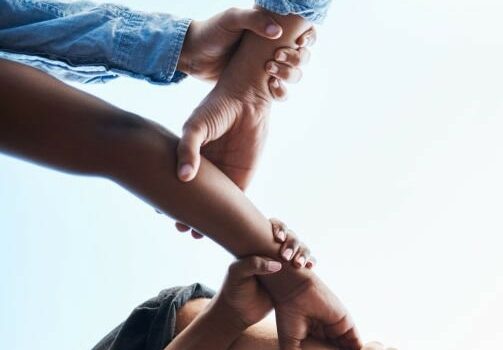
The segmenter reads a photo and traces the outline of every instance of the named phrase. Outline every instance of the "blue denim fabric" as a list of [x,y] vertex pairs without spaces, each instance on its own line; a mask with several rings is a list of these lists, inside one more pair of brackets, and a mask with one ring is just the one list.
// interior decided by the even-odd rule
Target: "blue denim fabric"
[[28,0],[0,0],[0,58],[12,59],[41,69],[61,78],[87,83],[96,82],[105,82],[122,74],[146,80],[153,83],[166,84],[178,81],[184,77],[183,73],[176,71],[176,67],[190,19],[180,19],[167,14],[136,12],[122,6],[107,4],[97,4],[87,1],[81,1],[66,3],[56,1]]
[[[149,13],[134,11],[122,6],[110,4],[96,4],[90,1],[64,2],[49,0],[0,0],[0,58],[15,60],[43,70],[59,78],[86,83],[106,82],[121,75],[125,75],[159,84],[167,84],[177,82],[187,76],[176,69],[185,36],[191,20],[186,18],[177,18],[169,14]],[[300,15],[310,21],[320,23],[325,16],[330,0],[256,0],[256,4],[268,10],[283,15],[292,13]]]
[[307,20],[318,24],[322,22],[326,16],[330,4],[332,0],[255,0],[256,4],[272,12],[282,15],[295,14],[301,16]]

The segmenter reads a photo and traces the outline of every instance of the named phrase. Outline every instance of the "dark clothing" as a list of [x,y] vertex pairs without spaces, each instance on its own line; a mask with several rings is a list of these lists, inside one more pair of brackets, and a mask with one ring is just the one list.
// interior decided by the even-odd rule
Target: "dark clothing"
[[184,304],[193,299],[202,298],[212,298],[215,293],[210,289],[198,283],[185,287],[175,287],[161,291],[158,296],[147,301],[135,308],[127,319],[113,330],[100,341],[92,350],[161,350],[167,346],[174,337],[176,321],[176,313]]

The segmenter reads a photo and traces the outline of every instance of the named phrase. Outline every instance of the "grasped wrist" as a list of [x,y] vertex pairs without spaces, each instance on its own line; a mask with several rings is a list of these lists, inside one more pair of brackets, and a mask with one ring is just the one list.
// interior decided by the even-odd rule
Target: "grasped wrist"
[[311,270],[304,268],[299,269],[295,268],[289,264],[283,264],[283,269],[279,272],[272,275],[260,276],[260,280],[266,288],[272,299],[275,304],[286,302],[292,299],[300,293],[311,287],[315,282],[317,277]]
[[241,93],[246,92],[269,102],[273,100],[268,87],[269,76],[265,70],[265,66],[266,62],[274,57],[274,53],[277,48],[284,47],[288,47],[297,48],[296,39],[313,25],[299,16],[293,15],[282,16],[268,11],[259,7],[258,9],[265,12],[279,23],[283,29],[283,35],[278,39],[274,40],[263,38],[251,32],[245,33],[238,49],[227,66],[222,75],[223,81],[229,80],[235,82],[235,88]]
[[212,302],[209,306],[207,312],[207,316],[209,320],[211,320],[216,332],[220,332],[228,336],[237,338],[249,325],[245,324],[242,320],[238,313],[227,304],[222,298],[220,293]]

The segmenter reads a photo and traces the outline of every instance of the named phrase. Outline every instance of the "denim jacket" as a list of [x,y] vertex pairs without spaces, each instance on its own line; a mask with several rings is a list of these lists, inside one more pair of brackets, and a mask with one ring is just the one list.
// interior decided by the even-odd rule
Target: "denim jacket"
[[[168,14],[139,12],[116,4],[98,4],[83,0],[68,2],[48,0],[0,0],[0,58],[10,59],[36,67],[60,78],[85,83],[106,82],[121,75],[125,75],[159,84],[167,84],[177,82],[184,78],[185,74],[176,70],[184,39],[191,20],[187,18],[179,18]],[[313,22],[319,23],[325,16],[330,0],[256,0],[257,5],[279,14],[284,15],[291,13],[300,15]]]

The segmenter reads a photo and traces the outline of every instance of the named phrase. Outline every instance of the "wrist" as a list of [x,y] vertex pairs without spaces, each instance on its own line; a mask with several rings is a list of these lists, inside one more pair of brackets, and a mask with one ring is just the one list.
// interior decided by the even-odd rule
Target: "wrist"
[[197,29],[198,23],[197,21],[192,20],[186,32],[176,69],[179,71],[184,73],[188,75],[191,75],[193,64],[193,58],[195,53],[194,46],[194,33]]
[[299,294],[315,285],[317,276],[310,270],[306,268],[297,269],[289,264],[284,264],[282,270],[272,275],[259,276],[259,279],[267,290],[272,299],[275,304],[284,303],[294,298]]
[[238,338],[241,334],[249,326],[244,324],[239,316],[226,302],[221,299],[221,294],[218,294],[209,306],[205,315],[209,326],[216,335],[220,337],[225,337],[227,340],[232,341]]

